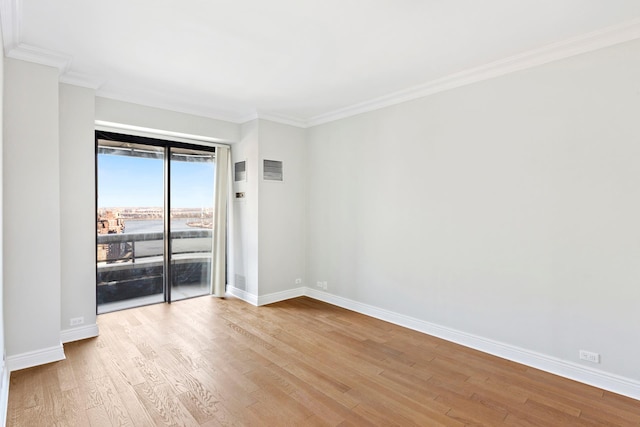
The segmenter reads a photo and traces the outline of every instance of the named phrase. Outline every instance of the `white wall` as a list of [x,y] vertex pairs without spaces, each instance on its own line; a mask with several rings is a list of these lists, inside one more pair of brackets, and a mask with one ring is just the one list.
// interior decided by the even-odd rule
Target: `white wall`
[[[232,145],[232,163],[245,160],[247,169],[247,182],[234,182],[232,193],[245,192],[245,199],[234,199],[231,204],[232,232],[231,254],[232,262],[228,279],[234,293],[255,305],[286,298],[287,294],[272,295],[302,287],[306,274],[305,268],[306,238],[306,153],[305,130],[261,119],[257,119],[241,125],[241,142]],[[262,164],[264,159],[283,161],[284,182],[271,182],[262,180]],[[296,279],[301,279],[301,283],[296,283]]]
[[[230,218],[233,223],[230,227],[231,241],[229,258],[232,262],[228,274],[228,283],[238,289],[256,297],[258,293],[258,211],[259,166],[259,141],[258,120],[254,120],[241,125],[241,134],[239,142],[231,146],[232,172],[236,162],[246,161],[247,175],[246,181],[233,183],[233,191],[230,202]],[[245,199],[235,199],[235,192],[245,192]]]
[[[303,285],[294,283],[298,278],[304,281],[305,276],[306,230],[306,151],[305,130],[299,128],[264,120],[259,120],[260,175],[259,180],[259,296],[289,290]],[[266,181],[262,179],[262,164],[264,159],[283,161],[283,182]]]
[[239,124],[198,116],[129,103],[101,97],[96,97],[95,109],[96,113],[95,119],[98,120],[159,130],[215,138],[220,142],[229,143],[238,141],[240,135]]
[[4,249],[4,295],[6,346],[8,358],[36,351],[60,351],[60,184],[58,116],[58,69],[11,59],[6,59],[5,66],[3,178],[4,202],[4,221],[3,225]]
[[[328,293],[576,363],[578,348],[602,353],[602,370],[640,381],[640,345],[636,342],[640,288],[638,203],[640,113],[640,43],[632,42],[335,122],[303,130],[262,120],[239,125],[96,97],[94,117],[89,90],[58,84],[57,69],[10,59],[5,64],[3,177],[4,309],[7,355],[12,356],[59,346],[60,330],[68,327],[69,318],[84,316],[87,323],[94,321],[93,287],[84,287],[94,266],[93,163],[93,119],[233,141],[232,160],[247,160],[249,182],[234,185],[234,191],[246,191],[246,200],[232,203],[235,230],[230,283],[236,273],[247,277],[243,290],[256,297],[296,288],[298,276],[309,282],[328,281]],[[263,159],[284,160],[285,183],[262,182],[259,165]],[[91,260],[85,252],[72,264],[79,247],[87,251],[91,240]],[[66,235],[71,228],[85,230]]]
[[[81,338],[97,334],[96,319],[95,220],[95,159],[94,136],[95,94],[94,90],[60,83],[59,90],[60,143],[60,184],[61,240],[60,252],[61,262],[61,329],[63,333],[63,341]],[[84,324],[79,327],[71,327],[70,319],[84,317]]]
[[[309,169],[308,280],[327,280],[332,294],[412,317],[640,381],[640,344],[638,337],[640,289],[640,120],[640,42],[635,41],[309,129]],[[602,354],[600,366],[578,361],[579,348]]]
[[[70,341],[95,334],[95,222],[94,121],[98,120],[233,141],[239,139],[239,126],[231,123],[95,97],[92,90],[58,83],[58,69],[7,58],[5,71],[4,128],[4,302],[6,325],[6,346],[10,368],[15,369],[64,358],[60,340]],[[85,324],[80,328],[70,327],[69,320],[75,317],[84,317]]]

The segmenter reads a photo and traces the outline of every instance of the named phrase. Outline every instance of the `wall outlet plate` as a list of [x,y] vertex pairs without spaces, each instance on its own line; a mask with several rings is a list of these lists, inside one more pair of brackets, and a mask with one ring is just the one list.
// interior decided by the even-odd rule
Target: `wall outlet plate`
[[78,317],[74,318],[71,318],[70,321],[70,326],[75,326],[80,325],[84,323],[84,317]]
[[600,355],[597,353],[584,350],[580,350],[579,353],[579,358],[582,360],[588,361],[594,363],[600,363]]

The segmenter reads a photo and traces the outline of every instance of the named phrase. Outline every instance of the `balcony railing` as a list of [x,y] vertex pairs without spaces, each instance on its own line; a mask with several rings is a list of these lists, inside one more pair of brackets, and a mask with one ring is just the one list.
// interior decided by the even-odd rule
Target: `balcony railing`
[[[165,235],[162,231],[153,233],[109,234],[98,235],[97,240],[98,247],[97,272],[97,296],[99,304],[162,293],[164,269],[164,243]],[[194,229],[171,232],[171,285],[199,286],[211,276],[212,229]]]
[[[165,235],[162,231],[153,233],[109,234],[98,235],[97,241],[98,245],[98,262],[114,263],[127,261],[134,263],[140,259],[163,256],[164,252],[164,241]],[[172,255],[197,254],[211,253],[211,247],[212,229],[194,229],[171,232],[172,248]]]

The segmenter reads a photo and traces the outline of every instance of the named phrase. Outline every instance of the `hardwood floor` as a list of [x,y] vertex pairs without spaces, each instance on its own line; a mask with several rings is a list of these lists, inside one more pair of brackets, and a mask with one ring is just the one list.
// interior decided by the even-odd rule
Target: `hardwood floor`
[[8,416],[8,426],[144,426],[181,425],[192,426],[249,425],[253,426],[378,425],[460,426],[464,425],[575,426],[640,426],[640,402],[578,383],[307,298],[300,298],[258,308],[235,299],[200,298],[99,315],[100,337],[65,345],[65,361],[11,373]]

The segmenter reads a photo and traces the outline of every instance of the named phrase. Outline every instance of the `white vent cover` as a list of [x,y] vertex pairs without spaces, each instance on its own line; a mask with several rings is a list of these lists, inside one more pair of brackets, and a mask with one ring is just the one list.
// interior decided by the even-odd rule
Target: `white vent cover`
[[234,181],[237,182],[242,181],[246,181],[246,161],[242,161],[240,162],[236,162],[234,165]]
[[242,290],[246,290],[246,277],[243,275],[239,274],[235,274],[235,287]]
[[283,181],[283,162],[274,160],[266,160],[266,158],[263,162],[263,179],[270,181]]

